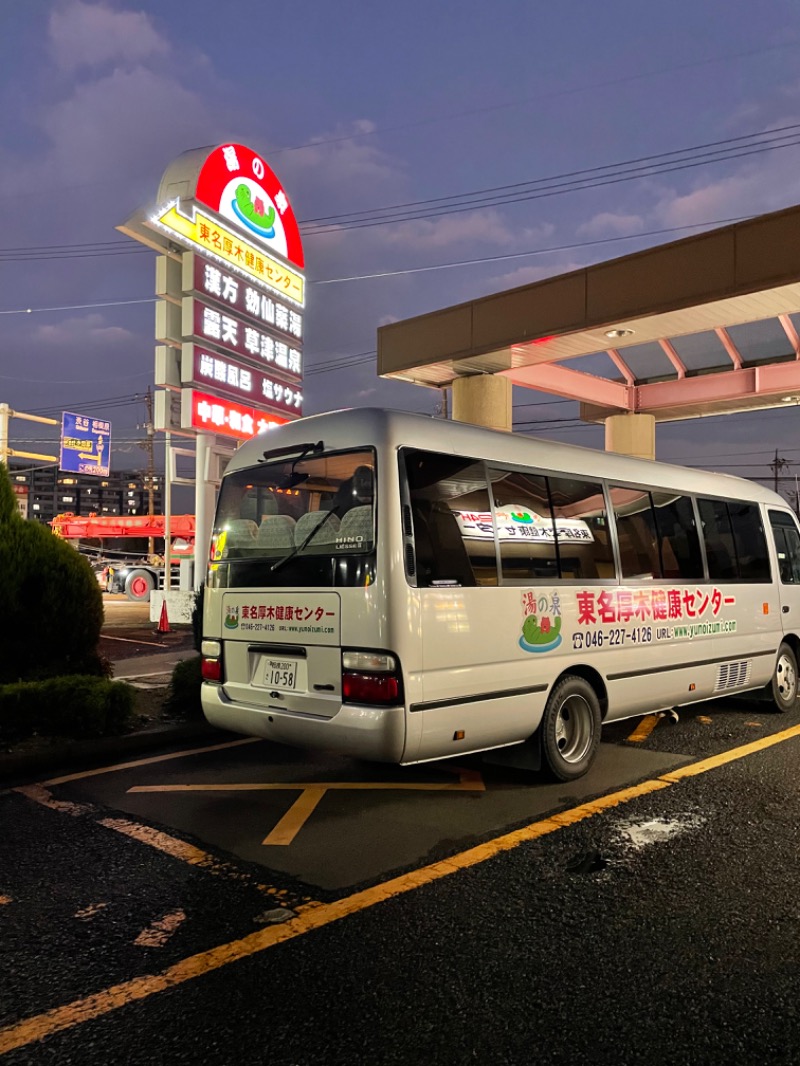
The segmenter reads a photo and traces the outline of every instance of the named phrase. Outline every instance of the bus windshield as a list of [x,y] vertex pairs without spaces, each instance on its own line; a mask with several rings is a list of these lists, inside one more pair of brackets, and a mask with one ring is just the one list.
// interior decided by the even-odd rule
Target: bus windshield
[[218,588],[293,586],[307,587],[362,586],[374,579],[375,517],[375,452],[366,449],[296,458],[284,458],[227,474],[221,487],[211,545],[210,580]]

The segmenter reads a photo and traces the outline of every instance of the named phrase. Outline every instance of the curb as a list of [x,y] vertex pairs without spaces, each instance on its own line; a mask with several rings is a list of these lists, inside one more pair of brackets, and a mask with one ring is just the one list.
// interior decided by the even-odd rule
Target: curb
[[205,740],[211,741],[232,735],[216,728],[204,721],[152,727],[132,734],[82,741],[64,740],[64,747],[58,750],[43,752],[0,755],[0,789],[34,780],[43,774],[80,768],[90,769],[107,761],[115,761],[165,747]]

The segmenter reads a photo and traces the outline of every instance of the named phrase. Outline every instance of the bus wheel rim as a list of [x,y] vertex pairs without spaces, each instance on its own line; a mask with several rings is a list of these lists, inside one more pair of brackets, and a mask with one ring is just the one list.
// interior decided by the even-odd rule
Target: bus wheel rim
[[777,685],[782,698],[788,701],[796,698],[797,692],[797,678],[793,663],[788,655],[783,655],[779,658],[776,670]]
[[591,745],[593,733],[593,718],[590,705],[582,695],[571,695],[560,705],[555,722],[555,743],[561,757],[566,763],[578,763],[584,758]]

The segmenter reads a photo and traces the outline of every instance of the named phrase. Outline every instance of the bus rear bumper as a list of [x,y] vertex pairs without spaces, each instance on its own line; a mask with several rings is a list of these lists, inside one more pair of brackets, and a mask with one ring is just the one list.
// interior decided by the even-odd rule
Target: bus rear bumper
[[201,692],[203,712],[208,722],[213,726],[248,736],[255,736],[292,746],[332,751],[371,761],[402,763],[406,742],[406,719],[404,707],[358,706],[343,704],[338,712],[331,717],[304,714],[271,707],[259,708],[228,700],[221,685],[204,683]]

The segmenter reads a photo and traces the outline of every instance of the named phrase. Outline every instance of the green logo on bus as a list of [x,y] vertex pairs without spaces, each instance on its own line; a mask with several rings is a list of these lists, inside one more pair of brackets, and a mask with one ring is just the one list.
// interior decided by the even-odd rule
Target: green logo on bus
[[239,607],[229,607],[227,610],[224,622],[225,628],[232,629],[237,629],[239,625]]
[[561,616],[550,617],[545,616],[538,619],[536,615],[530,614],[525,618],[519,643],[521,648],[526,651],[535,653],[549,651],[559,646],[563,642],[560,634],[561,626]]

